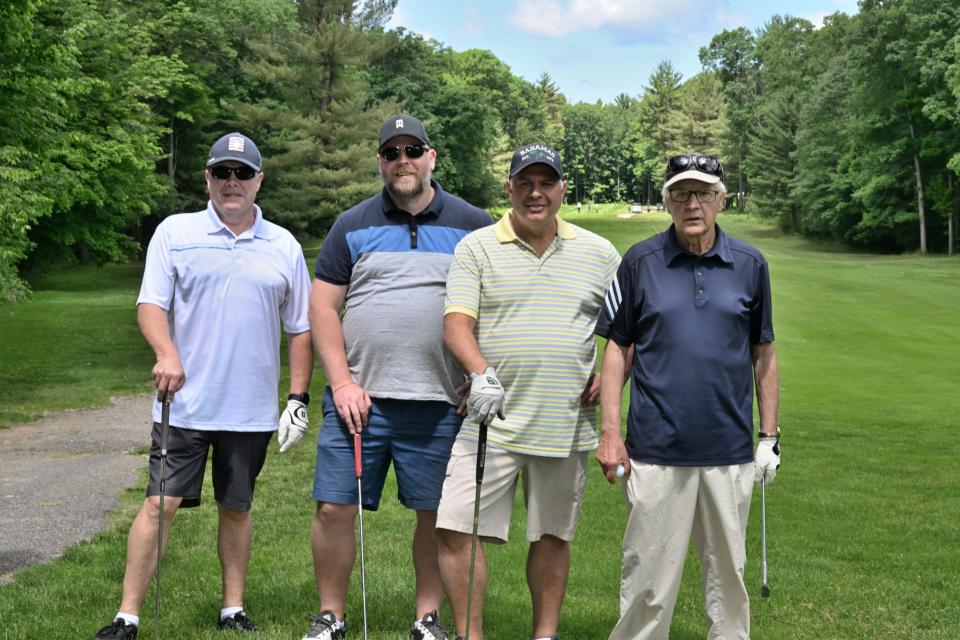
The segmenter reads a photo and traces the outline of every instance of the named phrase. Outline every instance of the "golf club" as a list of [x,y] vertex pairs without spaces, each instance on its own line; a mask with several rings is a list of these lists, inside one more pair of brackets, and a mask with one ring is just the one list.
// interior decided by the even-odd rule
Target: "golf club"
[[161,562],[163,542],[165,485],[167,448],[169,423],[170,401],[165,389],[158,393],[158,399],[161,403],[160,463],[159,484],[159,507],[157,543],[157,561],[155,577],[155,584],[156,638],[160,639],[161,585]]
[[489,420],[479,423],[477,450],[475,494],[472,533],[471,538],[471,551],[467,595],[466,630],[463,640],[469,640],[472,623],[472,605],[475,569],[475,564],[478,541],[479,510],[480,504],[481,488],[485,465],[486,442]]
[[761,489],[761,532],[762,554],[762,574],[761,597],[768,599],[770,592],[767,582],[767,556],[766,533],[765,489],[765,477],[762,477],[760,485]]
[[362,603],[363,631],[363,639],[367,640],[367,617],[365,571],[364,540],[363,525],[362,486],[362,442],[360,433],[354,433],[354,451],[355,475],[357,479],[358,491],[359,540],[360,556],[361,585]]

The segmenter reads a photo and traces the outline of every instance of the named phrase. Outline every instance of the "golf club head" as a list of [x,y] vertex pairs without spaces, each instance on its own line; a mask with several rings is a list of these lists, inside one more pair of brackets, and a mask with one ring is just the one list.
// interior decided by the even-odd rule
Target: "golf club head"
[[769,587],[765,584],[764,583],[761,587],[761,597],[765,598],[769,598],[770,594],[770,592]]

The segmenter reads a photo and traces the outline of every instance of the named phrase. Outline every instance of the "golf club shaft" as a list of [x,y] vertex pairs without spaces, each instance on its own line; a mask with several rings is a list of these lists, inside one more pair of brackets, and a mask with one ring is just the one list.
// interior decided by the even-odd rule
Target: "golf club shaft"
[[765,493],[765,478],[761,478],[761,538],[762,560],[762,580],[761,593],[762,597],[769,597],[769,590],[767,582],[767,571],[768,567],[767,562],[766,524]]
[[362,442],[360,433],[354,433],[354,451],[355,475],[357,479],[358,491],[358,509],[361,585],[363,629],[363,639],[367,640],[367,617],[366,594],[365,571],[364,540],[363,517],[362,488]]
[[157,537],[157,559],[155,579],[156,583],[156,588],[155,592],[156,598],[155,608],[156,612],[156,622],[155,626],[156,638],[160,639],[161,583],[161,562],[163,546],[163,534],[164,524],[166,464],[169,422],[170,402],[165,390],[159,393],[158,399],[161,403],[160,463],[158,532]]
[[485,465],[486,444],[488,425],[488,421],[480,422],[478,437],[476,469],[476,480],[473,521],[471,540],[471,553],[469,571],[467,595],[466,628],[464,639],[469,640],[472,623],[472,606],[476,556],[478,543],[479,510],[480,506],[481,488]]

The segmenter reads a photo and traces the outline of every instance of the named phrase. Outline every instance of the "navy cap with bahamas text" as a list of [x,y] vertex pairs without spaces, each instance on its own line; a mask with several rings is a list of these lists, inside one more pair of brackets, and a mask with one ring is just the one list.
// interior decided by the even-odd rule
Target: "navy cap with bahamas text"
[[545,144],[535,143],[523,146],[516,150],[512,156],[509,173],[509,177],[512,178],[528,167],[537,164],[545,164],[554,170],[560,179],[563,179],[563,172],[562,165],[559,154],[553,149]]
[[210,167],[226,161],[235,161],[243,163],[258,172],[262,171],[262,161],[260,152],[254,142],[249,137],[237,132],[224,135],[213,144],[210,149],[206,166]]
[[416,117],[400,114],[387,119],[382,125],[380,131],[380,142],[378,150],[382,150],[386,144],[393,138],[401,136],[409,136],[415,138],[425,145],[431,145],[423,124]]

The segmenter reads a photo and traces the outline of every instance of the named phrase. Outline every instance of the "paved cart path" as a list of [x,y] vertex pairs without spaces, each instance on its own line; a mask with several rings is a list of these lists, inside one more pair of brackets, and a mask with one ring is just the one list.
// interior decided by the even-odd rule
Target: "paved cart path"
[[106,527],[106,514],[115,507],[120,491],[137,483],[139,470],[146,466],[146,455],[133,454],[149,445],[151,395],[115,398],[108,407],[66,411],[48,416],[37,422],[16,425],[0,431],[0,584],[14,580],[14,571],[59,557],[66,548],[91,537]]

